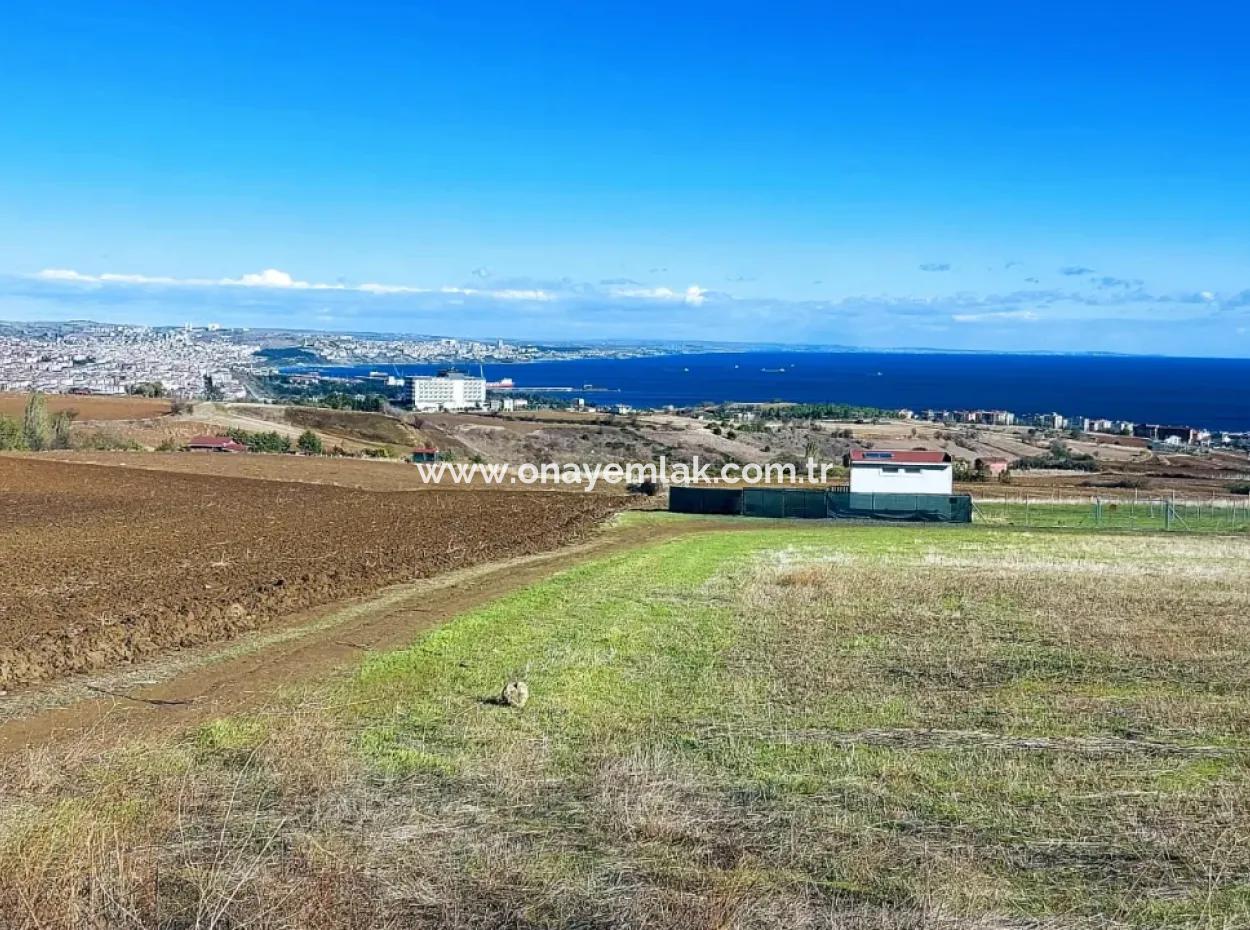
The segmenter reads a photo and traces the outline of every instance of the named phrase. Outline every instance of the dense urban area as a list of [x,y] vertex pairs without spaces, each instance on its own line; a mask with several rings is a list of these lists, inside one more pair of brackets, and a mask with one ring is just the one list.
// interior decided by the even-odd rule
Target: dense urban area
[[219,399],[247,398],[254,377],[284,363],[311,362],[332,365],[549,360],[588,357],[633,357],[669,351],[656,348],[618,346],[572,347],[434,337],[405,337],[193,327],[152,327],[87,323],[0,323],[0,390],[37,390],[55,393],[125,394],[138,386],[160,384],[169,395],[191,398],[211,395]]

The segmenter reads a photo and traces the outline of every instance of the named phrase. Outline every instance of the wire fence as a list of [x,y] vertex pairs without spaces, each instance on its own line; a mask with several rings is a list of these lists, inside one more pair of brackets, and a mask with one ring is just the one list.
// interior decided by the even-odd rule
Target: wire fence
[[1080,496],[1069,495],[1048,497],[1023,493],[1016,497],[974,500],[973,521],[985,525],[1123,530],[1223,533],[1250,532],[1250,496],[1181,497],[1170,495],[1122,497]]

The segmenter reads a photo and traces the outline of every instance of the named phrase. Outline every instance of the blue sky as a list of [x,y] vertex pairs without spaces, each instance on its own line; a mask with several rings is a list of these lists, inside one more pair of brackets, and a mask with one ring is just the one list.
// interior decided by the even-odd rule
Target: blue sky
[[1243,45],[1250,14],[1231,3],[784,3],[591,3],[113,4],[16,0],[0,33],[0,317],[273,326],[538,338],[670,338],[1023,350],[1089,350],[1250,356],[1250,65]]

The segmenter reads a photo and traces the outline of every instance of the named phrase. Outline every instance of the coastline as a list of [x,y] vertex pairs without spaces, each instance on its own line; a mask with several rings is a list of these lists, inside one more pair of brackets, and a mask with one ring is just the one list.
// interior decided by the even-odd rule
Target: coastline
[[450,366],[484,374],[489,382],[512,376],[517,391],[555,385],[585,394],[589,404],[601,396],[638,408],[688,407],[709,403],[842,403],[898,410],[1008,410],[1022,416],[1046,413],[1164,424],[1183,423],[1213,430],[1235,432],[1250,431],[1250,404],[1240,398],[1250,380],[1250,359],[1198,359],[1163,356],[886,352],[856,351],[828,352],[712,352],[618,358],[593,358],[519,362],[393,363],[281,366],[282,373],[363,378],[376,369],[397,376],[429,374]]

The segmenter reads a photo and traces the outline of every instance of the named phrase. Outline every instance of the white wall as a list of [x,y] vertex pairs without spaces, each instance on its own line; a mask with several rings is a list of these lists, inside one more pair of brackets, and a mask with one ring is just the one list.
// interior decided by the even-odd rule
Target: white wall
[[951,464],[938,465],[914,465],[882,463],[867,465],[853,464],[850,470],[852,493],[912,493],[949,495],[953,493],[953,473]]

